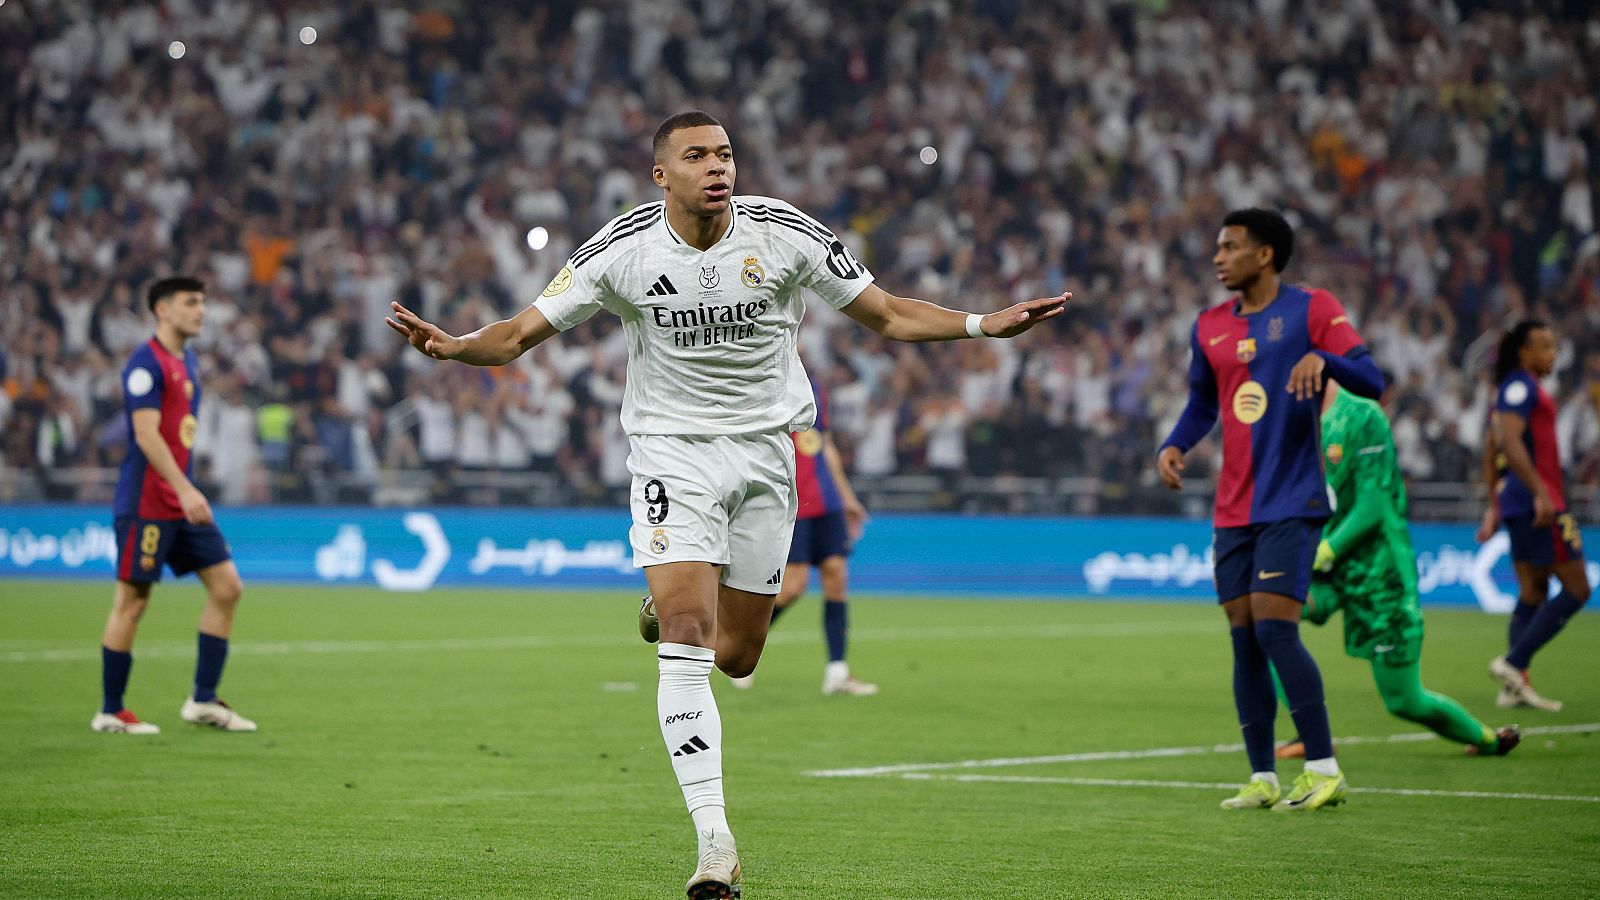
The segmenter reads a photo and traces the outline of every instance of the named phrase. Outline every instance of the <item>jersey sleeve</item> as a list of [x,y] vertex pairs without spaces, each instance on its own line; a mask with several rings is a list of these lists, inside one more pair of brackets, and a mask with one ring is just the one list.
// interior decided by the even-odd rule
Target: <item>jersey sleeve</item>
[[1313,348],[1343,357],[1364,344],[1354,327],[1341,303],[1330,293],[1324,290],[1312,290],[1309,297],[1308,324]]
[[154,356],[141,348],[141,352],[136,352],[123,373],[122,383],[125,406],[130,413],[135,410],[150,408],[160,410],[163,401],[164,381],[162,370]]
[[532,305],[539,309],[556,329],[563,332],[587,320],[602,308],[604,298],[600,282],[603,269],[600,259],[590,258],[583,265],[568,261]]
[[1506,379],[1501,386],[1496,398],[1495,408],[1496,412],[1508,412],[1516,414],[1526,421],[1530,419],[1538,400],[1538,393],[1530,378],[1522,372],[1517,372]]
[[829,398],[827,390],[813,383],[812,387],[815,401],[816,414],[813,429],[825,433],[829,427]]
[[810,288],[832,307],[841,309],[855,300],[874,280],[874,276],[831,231],[811,217],[797,210],[784,213],[796,217],[793,221],[804,225],[804,229],[796,228],[804,233],[795,246],[804,258],[805,274],[801,283]]
[[1189,400],[1168,437],[1161,446],[1162,451],[1169,446],[1175,446],[1185,453],[1207,435],[1214,426],[1219,412],[1218,387],[1215,372],[1204,352],[1199,339],[1199,322],[1191,332],[1191,355],[1189,371]]
[[1363,404],[1354,414],[1345,449],[1347,464],[1353,467],[1351,477],[1355,488],[1352,508],[1342,511],[1337,525],[1325,536],[1336,555],[1342,555],[1362,541],[1383,522],[1385,514],[1398,496],[1395,482],[1398,476],[1395,449],[1387,419],[1379,408]]
[[1363,489],[1382,490],[1386,495],[1398,472],[1395,446],[1388,420],[1380,408],[1363,404],[1358,420],[1351,434],[1355,439],[1346,448],[1346,453],[1352,456],[1358,485]]

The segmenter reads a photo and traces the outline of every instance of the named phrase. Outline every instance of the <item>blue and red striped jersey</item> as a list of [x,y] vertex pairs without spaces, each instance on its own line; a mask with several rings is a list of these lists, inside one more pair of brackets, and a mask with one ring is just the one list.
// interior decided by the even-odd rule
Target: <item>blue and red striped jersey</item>
[[827,391],[812,378],[811,383],[817,414],[812,429],[791,433],[795,448],[796,470],[796,487],[799,505],[796,519],[814,518],[843,509],[841,492],[823,454],[824,437],[829,426],[829,413]]
[[125,413],[130,445],[122,464],[116,493],[114,510],[115,516],[135,516],[142,519],[171,520],[185,518],[175,488],[155,471],[133,438],[132,414],[135,410],[152,408],[160,411],[160,433],[180,468],[187,475],[192,469],[191,449],[194,445],[201,394],[198,377],[198,358],[187,348],[180,359],[153,338],[135,349],[122,374]]
[[[1551,496],[1557,512],[1565,512],[1563,476],[1560,463],[1556,427],[1556,406],[1537,378],[1526,370],[1518,369],[1510,374],[1499,387],[1495,408],[1497,413],[1512,413],[1522,418],[1526,424],[1521,438],[1538,474]],[[1533,493],[1501,458],[1496,461],[1501,474],[1497,494],[1501,517],[1534,514]]]
[[1300,360],[1315,349],[1337,357],[1364,355],[1364,345],[1339,301],[1328,292],[1284,284],[1271,304],[1249,316],[1240,313],[1238,296],[1201,313],[1192,332],[1191,394],[1202,393],[1221,412],[1223,455],[1218,481],[1214,521],[1217,527],[1233,527],[1298,517],[1326,518],[1330,513],[1320,447],[1320,396],[1298,401],[1287,390],[1290,373]]

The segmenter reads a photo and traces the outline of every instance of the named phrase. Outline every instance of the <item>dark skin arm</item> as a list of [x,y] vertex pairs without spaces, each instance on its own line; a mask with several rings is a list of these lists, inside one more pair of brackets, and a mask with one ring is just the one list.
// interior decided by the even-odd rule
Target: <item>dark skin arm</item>
[[1496,500],[1496,488],[1499,474],[1496,459],[1499,450],[1496,438],[1496,428],[1491,415],[1490,423],[1486,428],[1483,443],[1483,454],[1481,472],[1485,491],[1486,507],[1475,537],[1479,544],[1488,541],[1498,529],[1500,521]]
[[1543,527],[1554,523],[1556,510],[1554,503],[1523,443],[1523,437],[1527,424],[1524,418],[1512,412],[1499,412],[1494,417],[1497,432],[1496,436],[1500,451],[1504,453],[1510,470],[1532,491],[1534,499],[1534,525]]

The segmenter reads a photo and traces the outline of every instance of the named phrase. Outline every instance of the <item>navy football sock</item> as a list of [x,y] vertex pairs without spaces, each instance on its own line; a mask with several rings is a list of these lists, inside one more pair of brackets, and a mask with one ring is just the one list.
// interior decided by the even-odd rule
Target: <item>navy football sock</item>
[[1249,625],[1230,629],[1234,653],[1234,674],[1233,683],[1235,702],[1247,755],[1253,772],[1275,772],[1275,759],[1273,741],[1273,727],[1277,706],[1268,660]]
[[228,639],[198,632],[198,649],[193,699],[198,702],[214,702],[217,697],[216,689],[221,677],[228,650]]
[[131,652],[112,650],[102,645],[102,669],[103,699],[102,712],[114,714],[124,709],[123,698],[129,678],[133,658]]
[[847,605],[844,600],[826,599],[823,605],[824,611],[823,621],[830,663],[844,661],[846,655]]
[[1563,629],[1569,619],[1583,607],[1585,601],[1576,599],[1568,592],[1564,590],[1556,597],[1546,602],[1532,618],[1518,641],[1506,658],[1509,663],[1519,669],[1527,670],[1534,655]]
[[1263,619],[1255,622],[1255,637],[1280,677],[1290,706],[1290,713],[1305,748],[1305,759],[1310,760],[1328,759],[1333,755],[1331,731],[1326,709],[1320,672],[1314,660],[1301,641],[1297,622],[1275,619]]
[[1508,628],[1508,653],[1515,648],[1522,636],[1540,608],[1538,605],[1524,603],[1519,600],[1512,611]]

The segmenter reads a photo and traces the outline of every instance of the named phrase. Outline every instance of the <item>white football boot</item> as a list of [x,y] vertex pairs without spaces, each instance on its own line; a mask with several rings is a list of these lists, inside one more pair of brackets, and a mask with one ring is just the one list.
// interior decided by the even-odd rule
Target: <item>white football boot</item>
[[700,835],[702,844],[697,870],[686,885],[686,895],[691,900],[737,900],[741,895],[741,869],[733,836],[728,832],[706,831]]
[[823,695],[871,696],[877,694],[879,690],[877,685],[858,680],[850,674],[847,664],[843,662],[831,662],[826,666],[822,690]]
[[91,721],[91,729],[96,732],[138,735],[151,735],[160,733],[160,726],[142,721],[129,710],[123,709],[116,713],[98,712]]
[[181,718],[190,724],[211,726],[227,732],[256,732],[257,724],[235,712],[221,699],[209,702],[198,702],[191,697],[187,698],[180,711]]

